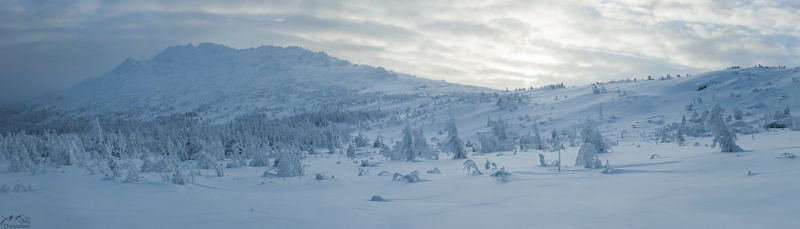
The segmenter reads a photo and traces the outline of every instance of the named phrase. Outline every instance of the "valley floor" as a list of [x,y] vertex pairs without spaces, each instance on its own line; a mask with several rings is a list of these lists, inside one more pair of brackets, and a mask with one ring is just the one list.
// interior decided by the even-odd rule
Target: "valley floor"
[[[467,176],[461,160],[442,159],[437,161],[401,162],[382,161],[375,167],[368,167],[368,176],[358,176],[359,165],[339,155],[310,156],[302,161],[308,165],[305,177],[288,179],[261,176],[265,169],[246,167],[226,170],[224,177],[203,176],[195,184],[183,185],[163,184],[157,174],[146,174],[148,181],[133,184],[103,180],[99,175],[89,176],[84,169],[73,166],[53,168],[42,174],[0,172],[0,185],[32,184],[34,191],[0,193],[0,216],[22,214],[30,217],[31,228],[797,228],[800,222],[797,215],[800,210],[800,159],[777,158],[783,152],[800,153],[800,132],[772,131],[739,137],[739,145],[749,151],[740,153],[721,153],[709,147],[710,139],[689,139],[687,146],[679,147],[676,143],[658,144],[627,140],[614,147],[615,152],[599,155],[616,169],[613,174],[603,174],[601,170],[572,167],[577,148],[569,148],[561,154],[566,167],[560,173],[551,167],[538,167],[538,152],[505,152],[487,155],[469,155],[485,174],[481,176]],[[490,177],[482,166],[488,159],[512,173],[505,183]],[[423,181],[414,183],[392,181],[392,176],[377,176],[380,171],[407,173],[418,170]],[[315,180],[316,173],[335,175],[333,179]],[[375,194],[388,200],[384,202],[367,201]],[[546,160],[554,160],[557,153],[545,152]],[[436,166],[443,174],[426,174]],[[658,154],[660,158],[651,159],[651,154]]]

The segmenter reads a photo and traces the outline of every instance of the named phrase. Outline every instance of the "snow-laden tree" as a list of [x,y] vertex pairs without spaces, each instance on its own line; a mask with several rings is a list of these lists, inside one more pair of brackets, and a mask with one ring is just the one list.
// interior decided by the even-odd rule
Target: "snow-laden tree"
[[304,173],[304,169],[300,159],[300,152],[292,147],[289,146],[279,147],[277,151],[277,164],[277,177],[289,177],[302,176]]
[[581,166],[585,168],[601,168],[601,162],[598,155],[598,151],[594,144],[586,142],[579,148],[578,155],[576,159],[576,166]]
[[533,144],[536,150],[543,150],[545,149],[545,145],[541,137],[539,128],[538,123],[538,121],[534,121],[534,124],[532,125],[533,139]]
[[460,139],[458,135],[458,130],[456,126],[455,121],[451,119],[446,126],[447,137],[444,145],[446,150],[454,153],[453,159],[463,159],[467,158],[467,153],[464,144],[463,140]]
[[610,146],[606,144],[595,123],[589,118],[581,132],[582,144],[579,150],[576,160],[576,166],[582,166],[585,168],[601,168],[602,163],[599,159],[598,154],[610,152],[611,150]]
[[378,135],[375,139],[374,143],[373,144],[373,148],[382,148],[385,144],[383,142],[383,137],[380,135]]
[[270,165],[269,153],[265,150],[261,150],[261,151],[255,153],[252,160],[247,164],[251,167],[266,167]]
[[390,157],[393,160],[399,160],[414,161],[418,157],[424,157],[428,159],[438,159],[434,152],[430,148],[424,136],[422,129],[417,129],[413,128],[409,125],[406,125],[402,131],[402,139],[395,144],[394,156]]
[[552,128],[550,142],[550,147],[551,151],[559,151],[565,148],[563,144],[562,145],[562,140],[560,136],[556,130]]
[[500,142],[506,141],[506,140],[510,138],[509,126],[508,125],[502,118],[498,118],[497,122],[492,122],[491,125],[492,132],[497,138]]
[[602,135],[599,131],[596,125],[592,119],[588,119],[585,124],[584,128],[581,132],[581,136],[584,144],[589,144],[593,145],[595,149],[599,154],[611,152],[612,150],[610,146],[606,143]]
[[741,152],[744,150],[735,143],[736,137],[735,133],[730,130],[725,121],[724,114],[725,110],[717,104],[711,109],[710,113],[706,122],[706,126],[710,129],[714,137],[712,145],[712,148],[719,144],[721,152]]
[[488,124],[491,128],[491,133],[478,133],[480,148],[480,153],[488,153],[500,151],[507,151],[515,149],[515,136],[513,132],[511,132],[509,127],[506,121],[501,118],[498,118],[497,121],[491,121],[491,119],[488,120]]
[[417,153],[415,152],[413,130],[410,125],[406,125],[402,131],[402,137],[401,141],[396,144],[395,150],[398,155],[395,159],[400,159],[408,161],[414,161]]
[[346,151],[346,156],[351,159],[356,157],[355,146],[355,145],[351,143],[348,147]]
[[356,145],[356,147],[365,147],[369,145],[369,139],[361,133],[359,132],[357,136],[355,137],[354,141]]
[[438,160],[438,154],[431,149],[430,145],[428,145],[427,141],[424,135],[423,128],[420,127],[414,130],[413,134],[414,152],[419,156],[432,160]]
[[677,141],[680,146],[684,146],[685,144],[686,139],[685,138],[687,131],[687,123],[686,118],[684,115],[682,118],[681,124],[679,125],[677,131],[676,129],[675,140]]
[[102,127],[100,124],[99,119],[95,118],[92,125],[92,134],[88,136],[88,144],[85,144],[87,151],[91,153],[93,159],[106,159],[111,157],[111,146],[109,145]]

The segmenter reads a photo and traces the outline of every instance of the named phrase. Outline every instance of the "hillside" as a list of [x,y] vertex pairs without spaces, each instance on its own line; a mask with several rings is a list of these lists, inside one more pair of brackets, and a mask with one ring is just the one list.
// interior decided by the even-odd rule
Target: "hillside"
[[239,50],[207,43],[170,48],[145,62],[129,59],[105,75],[88,80],[64,92],[36,99],[34,106],[4,106],[2,124],[19,128],[0,136],[0,186],[0,210],[15,209],[34,219],[34,227],[109,228],[145,223],[158,228],[264,228],[427,228],[518,227],[524,225],[547,228],[795,228],[800,171],[796,158],[800,148],[795,142],[800,136],[800,68],[769,67],[733,68],[689,76],[666,76],[649,79],[628,79],[577,86],[551,85],[543,87],[502,91],[430,80],[351,63],[300,48],[263,47]]
[[382,97],[403,94],[435,95],[459,92],[492,91],[488,89],[447,83],[387,71],[382,68],[355,64],[329,56],[321,52],[314,52],[298,47],[283,47],[267,46],[245,49],[237,49],[210,43],[204,43],[196,46],[188,45],[168,48],[152,58],[144,61],[128,59],[106,74],[89,79],[63,92],[52,94],[33,102],[44,107],[64,111],[71,117],[94,116],[139,120],[150,120],[160,116],[193,112],[211,121],[227,121],[244,114],[265,111],[277,117],[302,112],[311,112],[324,108],[345,108],[369,104]]

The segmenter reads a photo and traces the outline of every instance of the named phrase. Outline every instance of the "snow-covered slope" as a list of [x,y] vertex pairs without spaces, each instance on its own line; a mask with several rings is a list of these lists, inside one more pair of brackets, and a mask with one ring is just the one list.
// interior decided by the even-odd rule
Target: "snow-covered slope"
[[[581,125],[588,118],[595,120],[606,137],[614,137],[625,131],[628,136],[645,137],[652,134],[655,129],[674,122],[679,124],[684,116],[690,120],[696,112],[700,116],[716,103],[727,110],[726,115],[732,115],[737,109],[742,111],[742,120],[735,120],[732,125],[739,129],[758,128],[764,124],[764,116],[784,111],[787,106],[793,111],[800,110],[800,68],[755,67],[753,68],[729,69],[695,75],[648,80],[624,80],[604,83],[595,87],[605,88],[605,93],[595,93],[592,85],[552,89],[538,89],[507,92],[501,92],[478,104],[471,103],[443,105],[440,110],[430,115],[410,117],[408,122],[426,129],[426,133],[433,133],[444,128],[445,121],[450,117],[455,118],[461,131],[474,141],[476,132],[488,131],[487,120],[501,118],[508,121],[513,131],[523,135],[529,133],[529,129],[536,119],[541,130],[568,129]],[[399,136],[400,128],[373,130],[374,135]]]
[[474,133],[487,130],[486,120],[500,118],[508,119],[517,133],[525,134],[535,119],[539,122],[540,128],[549,130],[571,128],[589,118],[599,121],[601,130],[606,134],[635,131],[640,135],[649,134],[656,128],[708,110],[712,104],[719,104],[731,113],[740,109],[744,117],[739,126],[755,126],[765,114],[781,111],[786,107],[800,111],[800,68],[761,67],[728,69],[695,75],[648,80],[625,80],[565,88],[520,90],[509,92],[455,84],[386,71],[382,68],[353,64],[330,56],[296,47],[265,46],[247,49],[235,49],[211,43],[171,47],[149,60],[141,61],[128,59],[107,74],[87,80],[64,92],[43,97],[35,101],[43,107],[64,111],[70,117],[99,117],[139,120],[149,120],[162,116],[192,113],[216,123],[222,123],[245,114],[262,113],[277,117],[327,109],[359,109],[392,111],[392,118],[377,122],[368,135],[396,136],[404,122],[423,127],[428,133],[440,131],[447,119],[454,117],[468,138],[474,138]]
[[128,59],[108,73],[85,81],[64,92],[47,96],[36,101],[46,107],[63,110],[72,116],[111,116],[115,118],[142,120],[179,113],[194,112],[211,120],[228,120],[242,114],[266,110],[275,115],[315,110],[330,106],[343,107],[367,103],[372,97],[396,94],[436,94],[465,91],[483,91],[489,89],[446,83],[387,71],[382,68],[355,64],[329,56],[321,52],[314,52],[298,47],[285,47],[265,46],[247,49],[237,49],[210,43],[204,43],[197,46],[190,45],[171,47],[152,58],[144,61]]

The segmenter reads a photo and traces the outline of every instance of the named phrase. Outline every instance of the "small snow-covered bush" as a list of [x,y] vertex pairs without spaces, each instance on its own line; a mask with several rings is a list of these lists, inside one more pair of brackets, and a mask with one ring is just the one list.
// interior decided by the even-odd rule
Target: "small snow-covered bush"
[[795,159],[796,157],[796,155],[792,153],[786,152],[784,153],[783,153],[779,156],[778,157],[778,158],[791,159]]
[[370,199],[369,201],[378,202],[386,202],[387,200],[382,197],[378,195],[373,195]]
[[33,162],[24,154],[19,153],[17,154],[12,154],[9,160],[10,162],[8,169],[11,172],[21,172],[26,171],[31,168],[32,168],[33,164]]
[[10,187],[6,184],[2,184],[2,186],[0,186],[0,193],[6,193],[10,191]]
[[435,168],[432,169],[427,171],[426,173],[429,174],[442,174],[442,173],[439,169],[435,167]]
[[121,169],[125,171],[127,174],[125,180],[122,182],[127,183],[136,183],[141,182],[145,180],[145,178],[141,175],[140,170],[133,162],[128,161],[124,164],[123,165]]
[[323,180],[332,179],[336,177],[333,175],[328,175],[320,173],[318,173],[315,175],[315,179],[319,181]]
[[602,174],[618,174],[623,172],[624,171],[619,169],[613,168],[607,168],[602,171]]
[[254,155],[253,159],[249,162],[249,166],[252,167],[266,167],[270,165],[270,161],[269,157],[266,152],[259,152]]
[[377,164],[369,161],[370,160],[361,160],[359,166],[362,167],[373,167],[377,166]]
[[387,171],[382,171],[378,173],[377,176],[387,176],[391,175],[391,173]]
[[19,193],[24,192],[28,192],[33,191],[33,188],[31,184],[28,184],[27,186],[20,184],[15,184],[13,188],[12,192]]
[[210,154],[205,151],[200,152],[192,155],[192,160],[196,161],[197,168],[204,169],[210,169],[214,167],[216,163],[216,161]]
[[510,172],[507,172],[505,167],[503,167],[489,176],[494,177],[499,181],[504,183],[507,182],[507,178],[512,175],[511,174]]
[[346,150],[346,156],[349,158],[354,158],[356,157],[356,153],[354,144],[349,144],[348,148]]
[[394,181],[404,182],[411,183],[418,182],[421,180],[419,176],[419,172],[417,171],[412,171],[411,173],[404,175],[403,175],[399,173],[394,173],[393,178]]
[[164,158],[160,158],[156,160],[154,160],[148,157],[143,160],[143,163],[140,169],[141,172],[149,172],[162,173],[177,170],[178,168],[177,162],[173,159],[169,157]]
[[467,160],[463,163],[464,169],[468,175],[473,176],[478,176],[483,174],[478,168],[476,164],[473,160]]
[[195,182],[195,178],[198,174],[194,172],[189,172],[184,174],[180,169],[176,170],[172,173],[165,173],[161,174],[162,182],[167,183],[177,184],[179,185],[194,184]]

